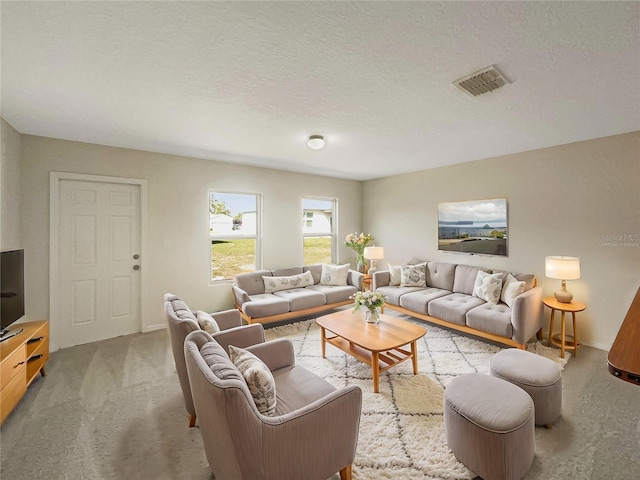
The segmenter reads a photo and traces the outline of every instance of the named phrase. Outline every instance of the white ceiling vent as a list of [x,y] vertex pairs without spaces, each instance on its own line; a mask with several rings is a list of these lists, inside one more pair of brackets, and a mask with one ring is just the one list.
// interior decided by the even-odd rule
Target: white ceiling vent
[[495,66],[491,66],[452,82],[452,85],[467,94],[474,97],[500,88],[510,82],[499,72]]

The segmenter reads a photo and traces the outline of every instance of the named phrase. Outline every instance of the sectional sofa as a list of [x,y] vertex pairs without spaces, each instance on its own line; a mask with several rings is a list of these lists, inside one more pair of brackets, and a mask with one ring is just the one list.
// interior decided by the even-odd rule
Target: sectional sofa
[[542,289],[537,287],[534,274],[522,274],[497,271],[480,267],[445,262],[419,262],[412,265],[392,266],[387,270],[376,271],[372,277],[372,289],[386,295],[385,307],[429,322],[478,336],[507,345],[525,349],[528,341],[537,334],[540,339],[543,317]]
[[360,289],[365,275],[349,268],[349,264],[341,265],[315,264],[316,265],[301,266],[272,270],[262,270],[237,275],[232,286],[235,306],[248,324],[257,323],[270,323],[314,314],[353,303],[350,297]]

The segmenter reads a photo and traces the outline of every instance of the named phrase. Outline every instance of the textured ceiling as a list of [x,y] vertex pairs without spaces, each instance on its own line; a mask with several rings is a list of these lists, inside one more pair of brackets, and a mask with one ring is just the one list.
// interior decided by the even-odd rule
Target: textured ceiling
[[[1,115],[21,133],[363,180],[633,131],[640,130],[640,2],[628,2],[22,2],[1,2]],[[494,63],[512,83],[499,90],[474,98],[459,92],[450,82]],[[304,142],[310,134],[324,134],[328,143],[323,150],[311,151]]]

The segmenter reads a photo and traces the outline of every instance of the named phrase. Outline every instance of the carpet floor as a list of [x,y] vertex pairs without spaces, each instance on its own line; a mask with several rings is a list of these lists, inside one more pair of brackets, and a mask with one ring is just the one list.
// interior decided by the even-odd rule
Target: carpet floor
[[[211,478],[198,428],[189,428],[166,330],[142,333],[55,351],[47,365],[47,376],[38,378],[0,429],[0,478],[15,480],[65,479],[170,480],[207,480]],[[473,474],[457,462],[446,448],[442,435],[442,391],[456,374],[487,370],[490,357],[502,347],[427,325],[428,333],[420,343],[419,376],[412,376],[410,364],[398,366],[381,375],[381,394],[373,395],[369,368],[328,345],[326,360],[320,357],[319,332],[311,321],[298,324],[266,329],[268,338],[285,335],[295,342],[298,363],[319,372],[337,386],[356,382],[364,392],[363,415],[354,474],[359,480],[384,478],[429,479],[473,478]],[[640,420],[636,412],[640,399],[640,388],[614,378],[606,371],[606,352],[584,346],[563,370],[563,411],[560,419],[551,430],[536,427],[536,456],[525,480],[570,479],[633,479],[640,470]]]

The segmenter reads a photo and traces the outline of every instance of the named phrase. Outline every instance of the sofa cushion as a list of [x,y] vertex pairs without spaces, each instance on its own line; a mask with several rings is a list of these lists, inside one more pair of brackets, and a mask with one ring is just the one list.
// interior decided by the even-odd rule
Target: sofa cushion
[[476,279],[472,295],[490,303],[497,304],[499,301],[502,287],[503,273],[490,274],[484,271],[478,270]]
[[258,410],[261,413],[268,416],[274,416],[276,412],[276,384],[273,375],[265,363],[249,351],[230,345],[229,348],[229,356],[234,365],[237,367],[246,382]]
[[400,300],[401,296],[409,293],[418,291],[422,290],[427,287],[410,287],[388,286],[383,286],[376,289],[376,292],[382,293],[386,298],[385,302],[393,305],[400,306]]
[[213,374],[221,381],[228,380],[237,380],[245,383],[242,375],[229,358],[223,347],[214,341],[205,343],[200,350],[201,355]]
[[457,293],[452,294],[437,298],[428,303],[428,315],[453,323],[461,325],[466,325],[466,313],[473,308],[484,303],[481,299],[468,295]]
[[456,264],[436,262],[428,262],[427,265],[426,280],[427,286],[437,288],[444,290],[453,291],[453,287]]
[[400,287],[426,287],[426,264],[419,264],[417,265],[407,265],[401,266],[401,276]]
[[314,290],[319,292],[325,295],[327,304],[338,303],[348,301],[350,297],[357,292],[357,288],[351,285],[341,286],[317,285],[307,287],[308,290]]
[[299,266],[294,266],[296,267],[290,267],[272,270],[271,273],[272,276],[287,276],[298,275],[303,273],[303,268]]
[[505,280],[506,282],[507,274],[510,273],[515,277],[517,281],[525,281],[525,286],[524,291],[527,291],[535,287],[535,275],[531,274],[526,274],[509,272],[502,270],[497,269],[493,269],[491,273],[503,273],[504,277],[503,284]]
[[294,289],[284,290],[275,292],[272,294],[285,300],[289,303],[289,311],[297,311],[320,306],[326,304],[326,298],[323,293],[307,288],[298,288]]
[[502,288],[501,299],[504,303],[510,307],[512,307],[516,297],[524,292],[525,286],[526,281],[518,281],[513,275],[509,273]]
[[400,306],[414,312],[428,315],[428,303],[432,300],[450,294],[450,291],[428,287],[425,289],[421,289],[421,290],[405,294],[400,297]]
[[196,317],[183,300],[177,296],[173,295],[174,296],[167,296],[165,300],[170,302],[176,317],[182,320],[191,320],[197,323]]
[[276,370],[272,372],[275,381],[277,398],[276,403],[276,415],[279,416],[296,410],[308,405],[334,391],[336,389],[323,379],[303,367],[293,366]]
[[482,270],[487,271],[479,267],[464,265],[457,265],[456,267],[454,276],[453,293],[461,293],[469,295],[473,294],[474,287],[476,280],[478,271]]
[[513,334],[513,327],[511,323],[511,309],[506,305],[502,303],[497,304],[485,303],[468,311],[466,315],[466,322],[468,326],[486,332],[505,337],[511,338]]
[[321,277],[320,284],[326,285],[330,285],[341,286],[347,285],[347,279],[349,264],[340,265],[330,264],[323,264]]
[[308,271],[300,274],[285,276],[263,276],[263,279],[265,287],[265,293],[270,293],[295,288],[302,288],[308,286],[313,285],[314,281],[311,272]]
[[198,324],[201,329],[206,331],[211,334],[219,333],[221,330],[218,324],[212,316],[206,312],[202,311],[197,311],[196,316]]
[[271,272],[267,270],[257,270],[259,271],[238,274],[234,278],[234,282],[240,289],[245,291],[249,296],[261,294],[265,293],[264,286],[263,276],[271,276]]
[[242,306],[242,311],[249,316],[255,318],[263,317],[285,313],[289,311],[289,303],[288,301],[273,294],[266,294],[261,294],[250,296],[250,302],[245,302]]
[[308,265],[303,267],[303,271],[310,271],[313,277],[314,283],[316,285],[320,283],[322,272],[322,264],[314,264],[312,265]]
[[401,281],[401,266],[399,265],[393,265],[389,264],[388,267],[390,276],[389,285],[392,286],[396,286],[400,285]]

